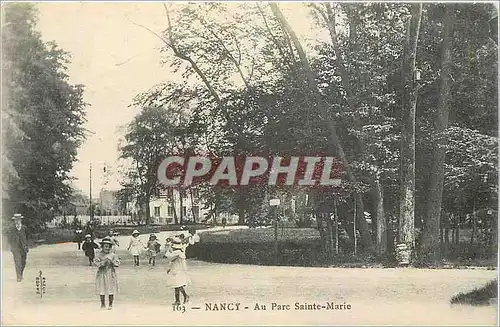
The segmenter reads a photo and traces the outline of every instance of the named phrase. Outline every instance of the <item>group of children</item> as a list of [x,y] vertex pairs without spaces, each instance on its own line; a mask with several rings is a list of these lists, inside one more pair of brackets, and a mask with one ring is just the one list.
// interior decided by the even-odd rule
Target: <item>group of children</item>
[[[114,295],[118,292],[118,283],[116,269],[120,264],[120,260],[116,253],[116,248],[119,247],[118,233],[109,232],[111,233],[100,241],[101,250],[96,256],[94,250],[100,247],[93,241],[91,235],[87,234],[83,243],[82,248],[89,260],[89,265],[95,264],[98,268],[95,283],[95,292],[100,296],[101,308],[106,308],[105,301],[106,295],[108,295],[108,310],[112,309],[114,299]],[[184,288],[190,283],[187,273],[186,258],[185,252],[188,246],[196,243],[200,240],[195,230],[190,230],[188,238],[182,233],[166,240],[164,257],[169,260],[169,265],[167,269],[167,282],[170,287],[174,288],[174,293],[175,301],[172,305],[180,305],[180,294],[183,294],[183,303],[188,302],[189,298]],[[134,266],[139,266],[139,260],[142,250],[145,250],[149,260],[149,264],[155,265],[156,261],[156,257],[160,252],[161,246],[155,234],[151,234],[146,245],[139,239],[140,232],[134,230],[131,237],[128,248],[134,259]]]

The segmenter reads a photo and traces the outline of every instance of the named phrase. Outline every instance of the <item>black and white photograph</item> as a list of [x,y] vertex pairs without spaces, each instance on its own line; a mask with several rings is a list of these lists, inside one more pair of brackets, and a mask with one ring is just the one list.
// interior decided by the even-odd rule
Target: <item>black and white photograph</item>
[[490,1],[401,2],[397,1],[280,2],[228,1],[185,2],[181,1],[1,1],[1,151],[2,155],[1,326],[207,326],[371,326],[498,326],[498,57],[498,2]]

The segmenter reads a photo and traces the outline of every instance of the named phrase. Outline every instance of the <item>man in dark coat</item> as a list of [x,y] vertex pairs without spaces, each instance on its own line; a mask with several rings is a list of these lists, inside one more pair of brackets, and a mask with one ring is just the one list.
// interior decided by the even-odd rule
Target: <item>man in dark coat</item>
[[23,273],[25,268],[27,256],[28,250],[29,252],[28,245],[27,230],[26,226],[22,225],[22,220],[24,217],[20,214],[16,213],[12,218],[14,222],[14,226],[10,228],[8,236],[9,236],[9,242],[12,254],[13,254],[15,266],[17,277],[17,282],[21,282],[23,278]]

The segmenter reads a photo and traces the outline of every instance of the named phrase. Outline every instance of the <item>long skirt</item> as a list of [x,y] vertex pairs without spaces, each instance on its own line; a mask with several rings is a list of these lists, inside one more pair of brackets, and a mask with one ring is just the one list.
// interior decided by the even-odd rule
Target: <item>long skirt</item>
[[130,249],[130,253],[134,256],[139,256],[141,253],[141,249],[142,251],[143,247],[139,245],[135,245],[137,246],[132,246]]
[[113,267],[105,266],[107,267],[102,267],[98,269],[96,276],[95,283],[95,291],[97,295],[113,295],[119,292],[118,281],[116,271]]
[[177,258],[171,262],[170,266],[170,270],[167,274],[167,285],[172,288],[175,288],[190,285],[190,280],[187,274],[186,260],[182,258]]

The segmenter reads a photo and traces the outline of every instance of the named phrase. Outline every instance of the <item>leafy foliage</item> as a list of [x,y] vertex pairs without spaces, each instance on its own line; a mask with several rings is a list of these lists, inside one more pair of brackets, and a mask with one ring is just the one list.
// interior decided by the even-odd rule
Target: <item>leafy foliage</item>
[[29,4],[12,3],[5,6],[5,19],[3,23],[2,43],[3,47],[3,78],[5,94],[2,111],[4,150],[3,162],[6,168],[3,178],[4,192],[9,199],[4,216],[10,217],[9,211],[21,211],[27,218],[28,224],[33,228],[41,227],[58,207],[64,204],[71,193],[69,172],[76,158],[77,150],[84,138],[84,132],[82,125],[85,121],[85,109],[87,105],[83,100],[83,85],[69,85],[66,66],[69,62],[69,54],[58,48],[54,42],[44,43],[39,33],[35,30],[37,13],[33,5]]

